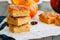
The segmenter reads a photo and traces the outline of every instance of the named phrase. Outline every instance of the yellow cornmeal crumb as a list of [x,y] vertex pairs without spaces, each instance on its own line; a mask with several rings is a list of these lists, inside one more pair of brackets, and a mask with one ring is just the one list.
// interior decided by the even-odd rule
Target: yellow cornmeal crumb
[[56,18],[55,23],[55,25],[60,26],[60,15]]
[[57,13],[53,12],[46,12],[39,15],[39,20],[48,24],[56,23],[55,22],[55,20],[58,15]]
[[15,17],[26,16],[30,16],[30,10],[27,8],[23,6],[13,5],[9,5],[8,7],[8,11],[9,15]]
[[19,26],[25,24],[29,22],[31,18],[29,17],[28,17],[16,18],[9,16],[7,16],[7,23]]
[[30,26],[27,24],[19,26],[17,26],[9,24],[9,29],[12,33],[16,33],[25,32],[29,32],[30,30]]

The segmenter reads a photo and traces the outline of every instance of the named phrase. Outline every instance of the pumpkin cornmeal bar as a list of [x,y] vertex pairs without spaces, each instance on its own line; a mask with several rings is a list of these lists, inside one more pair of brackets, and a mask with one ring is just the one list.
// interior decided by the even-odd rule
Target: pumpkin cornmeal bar
[[60,15],[56,18],[55,23],[55,25],[60,26]]
[[9,29],[12,33],[16,33],[25,32],[29,32],[30,31],[30,27],[29,24],[25,24],[20,26],[16,26],[16,25],[9,24]]
[[15,17],[26,16],[30,16],[30,12],[28,8],[29,7],[27,7],[20,5],[9,5],[8,7],[8,11],[9,15]]
[[55,22],[55,20],[58,15],[57,13],[53,12],[43,12],[45,13],[41,13],[39,16],[39,20],[48,24],[56,23]]
[[10,24],[17,25],[18,26],[28,23],[30,20],[31,19],[30,16],[26,17],[20,17],[18,18],[14,17],[16,18],[9,16],[7,16],[7,23]]

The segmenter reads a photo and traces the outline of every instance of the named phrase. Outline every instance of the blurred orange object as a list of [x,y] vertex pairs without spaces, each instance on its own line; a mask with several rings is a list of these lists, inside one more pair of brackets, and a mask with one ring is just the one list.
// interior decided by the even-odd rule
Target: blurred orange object
[[41,0],[33,0],[37,3]]
[[38,6],[36,2],[33,0],[17,0],[19,1],[15,0],[11,0],[13,4],[19,5],[23,5],[29,7],[30,9],[30,13],[31,17],[34,17],[36,14],[38,10]]

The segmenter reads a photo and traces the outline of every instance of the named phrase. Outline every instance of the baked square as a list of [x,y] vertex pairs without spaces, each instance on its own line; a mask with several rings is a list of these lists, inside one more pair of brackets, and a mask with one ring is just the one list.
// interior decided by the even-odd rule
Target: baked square
[[29,32],[30,31],[30,27],[29,24],[25,24],[20,26],[16,26],[16,25],[9,24],[9,29],[12,33],[16,33],[25,32]]
[[22,17],[16,18],[9,16],[7,16],[7,23],[19,26],[25,24],[29,22],[31,18],[29,17],[31,16],[26,17]]
[[58,14],[54,12],[43,12],[45,13],[41,13],[39,16],[39,20],[48,24],[56,23],[55,22],[55,20]]
[[55,25],[60,26],[60,15],[56,18],[55,23]]
[[20,5],[9,5],[8,7],[8,11],[9,15],[15,17],[26,16],[30,16],[30,11],[27,7]]

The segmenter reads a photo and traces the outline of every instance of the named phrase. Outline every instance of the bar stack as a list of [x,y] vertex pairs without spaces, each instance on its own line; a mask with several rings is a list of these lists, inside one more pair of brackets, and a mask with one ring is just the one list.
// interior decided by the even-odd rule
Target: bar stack
[[20,5],[9,5],[8,7],[8,11],[7,22],[9,25],[9,30],[13,33],[14,33],[27,32],[31,31],[30,30],[30,28],[29,24],[28,24],[31,18],[30,15],[30,11],[27,7]]

